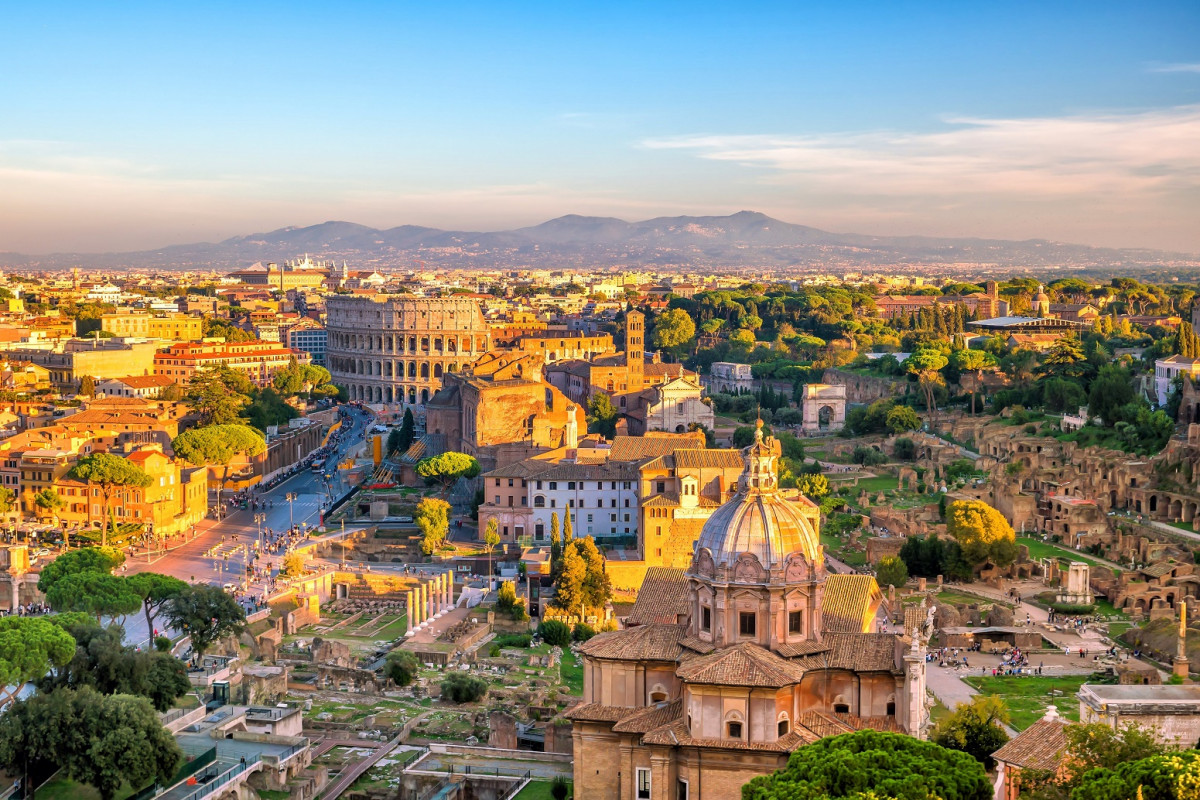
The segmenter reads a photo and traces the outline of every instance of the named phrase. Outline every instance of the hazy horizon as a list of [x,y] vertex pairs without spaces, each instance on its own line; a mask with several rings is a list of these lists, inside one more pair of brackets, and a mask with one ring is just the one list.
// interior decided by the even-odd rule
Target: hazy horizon
[[620,4],[583,8],[536,2],[510,8],[481,3],[423,6],[376,2],[162,7],[151,4],[25,6],[8,10],[8,80],[0,83],[0,251],[28,254],[138,251],[342,220],[382,228],[408,224],[468,231],[508,230],[573,213],[636,220],[660,216],[729,214],[744,209],[832,232],[1055,241],[1200,253],[1200,5],[1179,0],[1130,6],[1122,3],[1009,4],[1003,8],[896,4]]

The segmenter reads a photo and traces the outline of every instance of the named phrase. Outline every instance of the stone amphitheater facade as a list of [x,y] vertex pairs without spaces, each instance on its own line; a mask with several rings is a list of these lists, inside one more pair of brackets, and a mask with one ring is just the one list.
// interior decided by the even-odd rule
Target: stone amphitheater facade
[[346,388],[351,399],[368,403],[405,404],[420,410],[441,385],[443,373],[462,371],[491,348],[490,330],[477,300],[463,297],[430,298],[396,295],[367,297],[330,296],[326,301],[328,338],[327,363],[335,383]]

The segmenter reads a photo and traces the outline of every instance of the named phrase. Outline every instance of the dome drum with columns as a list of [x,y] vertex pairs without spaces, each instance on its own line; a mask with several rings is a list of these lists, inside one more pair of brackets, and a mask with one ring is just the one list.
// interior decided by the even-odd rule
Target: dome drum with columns
[[745,469],[734,498],[717,510],[703,526],[688,574],[691,603],[691,633],[701,640],[721,647],[750,641],[768,648],[774,641],[790,644],[820,640],[822,591],[826,575],[824,554],[819,539],[819,509],[804,497],[799,503],[784,498],[778,487],[776,464],[781,449],[776,439],[763,437],[761,419],[757,424],[754,444],[744,450]]

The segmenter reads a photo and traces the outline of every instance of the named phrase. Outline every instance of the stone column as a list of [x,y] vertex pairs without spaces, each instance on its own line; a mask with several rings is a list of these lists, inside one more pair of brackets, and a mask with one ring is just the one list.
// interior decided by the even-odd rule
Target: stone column
[[414,612],[415,612],[413,600],[412,589],[406,591],[407,628],[405,636],[409,636],[413,634],[414,626]]
[[429,617],[428,592],[428,585],[425,583],[420,584],[421,599],[420,603],[421,607],[422,624],[426,623]]
[[452,570],[447,573],[447,591],[448,601],[451,608],[455,608],[454,585],[454,574]]
[[443,573],[440,575],[441,593],[441,602],[443,612],[450,610],[450,601],[448,591],[448,581],[447,579],[448,573]]

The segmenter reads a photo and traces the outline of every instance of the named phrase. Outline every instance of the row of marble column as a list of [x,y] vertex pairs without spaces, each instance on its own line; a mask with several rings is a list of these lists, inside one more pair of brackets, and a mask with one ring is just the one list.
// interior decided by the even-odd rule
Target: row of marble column
[[454,581],[453,572],[443,572],[430,580],[421,582],[414,588],[407,591],[407,629],[406,636],[410,636],[427,626],[431,620],[439,618],[454,607]]

